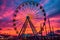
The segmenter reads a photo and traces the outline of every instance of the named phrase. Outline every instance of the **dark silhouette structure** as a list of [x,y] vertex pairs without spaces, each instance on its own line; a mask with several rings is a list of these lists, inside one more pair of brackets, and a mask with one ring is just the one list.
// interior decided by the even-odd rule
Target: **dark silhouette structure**
[[[18,35],[15,40],[54,40],[52,39],[54,37],[52,36],[54,34],[54,30],[53,27],[52,28],[50,22],[49,18],[48,18],[49,30],[50,30],[50,33],[49,34],[50,34],[51,38],[49,38],[49,36],[47,36],[46,21],[47,19],[46,19],[46,13],[44,9],[40,4],[33,1],[30,2],[30,1],[28,1],[21,4],[17,7],[13,16],[14,16],[13,21],[14,24],[13,25],[14,26],[14,29]],[[40,5],[39,8],[43,12],[43,16],[44,18],[43,19],[44,19],[44,22],[43,22],[42,26],[40,26],[40,28],[41,30],[39,32],[40,35],[37,34],[37,32],[31,20],[30,20],[30,17],[27,14],[26,19],[21,29],[20,32],[17,31],[17,28],[15,27],[16,26],[16,23],[15,22],[16,22],[16,20],[15,17],[19,16],[17,15],[20,9],[21,9],[21,6],[24,7],[25,5],[29,5],[29,4],[38,7],[38,5]],[[34,36],[30,36],[28,37],[26,36],[26,34],[24,34],[26,30],[27,26],[29,22],[29,24],[31,28]],[[45,31],[46,31],[46,36],[44,36],[42,34],[45,28]],[[20,6],[20,5],[22,5]]]
[[[29,23],[31,28],[36,40],[38,39],[39,40],[39,38],[37,36],[37,32],[34,26],[31,21],[29,16],[27,16],[25,21],[22,27],[22,30],[21,28],[19,35],[18,33],[18,38],[21,38],[23,34],[24,34],[28,24]],[[24,37],[25,39],[25,36]]]

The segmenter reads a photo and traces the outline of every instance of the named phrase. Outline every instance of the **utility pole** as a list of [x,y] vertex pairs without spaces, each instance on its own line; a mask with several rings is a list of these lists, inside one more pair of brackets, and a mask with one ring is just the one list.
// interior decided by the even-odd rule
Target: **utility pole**
[[52,31],[51,28],[50,21],[48,17],[48,21],[50,32]]
[[48,17],[48,21],[50,32],[51,36],[51,40],[53,40],[53,34],[54,30],[52,26],[51,28],[51,24],[49,19]]

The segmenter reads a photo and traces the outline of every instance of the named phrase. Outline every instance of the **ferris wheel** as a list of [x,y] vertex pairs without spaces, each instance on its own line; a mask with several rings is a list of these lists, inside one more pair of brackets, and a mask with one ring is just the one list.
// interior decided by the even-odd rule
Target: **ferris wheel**
[[[37,24],[43,24],[43,28],[46,25],[46,14],[45,11],[42,5],[41,4],[33,1],[27,1],[20,4],[19,6],[16,8],[16,10],[14,11],[14,14],[13,14],[13,26],[14,26],[14,30],[16,30],[16,33],[20,35],[20,32],[21,34],[23,33],[25,33],[26,27],[28,25],[29,22],[30,26],[33,26],[31,28],[34,34],[36,34],[37,33],[37,30],[35,29],[36,27],[40,27],[40,25]],[[17,28],[20,27],[21,29],[18,33]],[[21,33],[21,32],[23,32]],[[42,31],[42,30],[41,31]]]

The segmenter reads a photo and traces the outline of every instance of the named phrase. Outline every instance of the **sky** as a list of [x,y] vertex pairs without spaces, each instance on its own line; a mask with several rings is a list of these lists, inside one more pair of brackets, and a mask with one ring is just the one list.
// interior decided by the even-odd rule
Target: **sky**
[[[13,31],[13,28],[12,23],[13,25],[12,21],[11,21],[13,16],[12,16],[17,7],[22,3],[24,3],[26,1],[32,1],[30,0],[0,0],[0,33],[2,34],[6,34],[7,33],[13,35],[17,34],[16,33],[14,29]],[[60,29],[60,3],[59,5],[60,1],[60,0],[32,0],[39,3],[43,6],[45,11],[47,15],[47,18],[51,19],[50,20],[51,26],[55,27],[54,28],[54,30],[56,33],[60,33],[59,31]],[[48,26],[48,22],[47,25],[47,30],[49,30]],[[35,28],[38,30],[39,30],[39,27]],[[39,24],[40,23],[35,24],[38,26]],[[31,32],[31,30],[30,30],[26,32]],[[20,30],[19,26],[18,29],[19,30]],[[29,28],[28,27],[28,29],[29,29]]]

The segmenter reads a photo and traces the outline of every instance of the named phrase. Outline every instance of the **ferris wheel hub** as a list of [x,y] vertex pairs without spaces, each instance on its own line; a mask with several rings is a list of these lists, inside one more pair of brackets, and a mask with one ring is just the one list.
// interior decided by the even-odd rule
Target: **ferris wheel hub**
[[30,17],[28,16],[25,17],[28,19],[30,19]]

